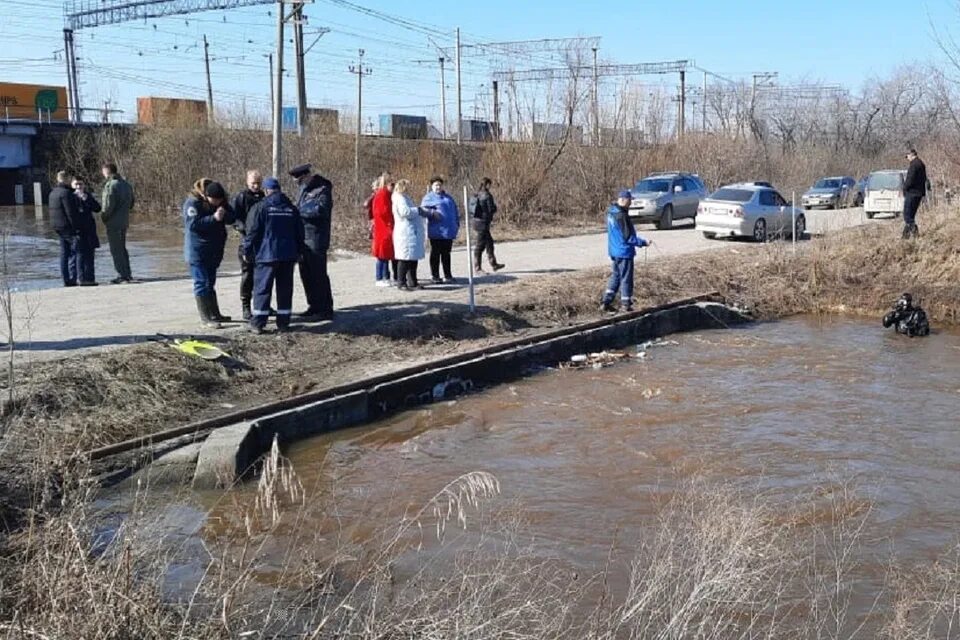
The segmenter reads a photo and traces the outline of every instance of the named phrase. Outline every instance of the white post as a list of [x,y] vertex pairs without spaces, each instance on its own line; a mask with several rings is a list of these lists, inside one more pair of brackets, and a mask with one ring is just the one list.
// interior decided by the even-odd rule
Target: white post
[[792,242],[794,253],[796,250],[796,213],[795,190],[792,194],[792,202],[791,206],[792,216]]
[[16,184],[14,190],[14,196],[15,204],[19,206],[24,204],[24,190],[22,184]]
[[34,192],[35,216],[37,220],[43,220],[43,204],[42,187],[40,182],[33,182]]
[[471,220],[469,212],[469,206],[468,191],[466,186],[463,186],[463,206],[466,234],[466,249],[468,261],[468,282],[469,302],[470,312],[475,313],[474,271],[471,232]]

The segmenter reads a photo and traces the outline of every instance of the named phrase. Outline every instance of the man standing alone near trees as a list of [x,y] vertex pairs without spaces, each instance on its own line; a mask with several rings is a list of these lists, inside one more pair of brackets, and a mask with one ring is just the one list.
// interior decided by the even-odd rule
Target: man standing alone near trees
[[126,246],[126,238],[129,222],[130,212],[134,204],[134,193],[131,186],[118,172],[116,164],[109,162],[102,165],[102,173],[106,181],[103,188],[102,207],[101,218],[107,230],[109,247],[118,276],[110,282],[114,284],[127,283],[132,282],[132,275],[129,256]]
[[265,196],[265,192],[261,189],[262,175],[258,170],[248,170],[246,176],[246,188],[234,196],[232,206],[236,219],[233,227],[239,232],[241,239],[238,249],[241,270],[240,293],[243,319],[247,321],[251,320],[251,309],[254,281],[254,263],[245,259],[244,250],[244,238],[247,232],[248,215],[256,203],[260,202]]
[[904,205],[903,215],[904,219],[903,239],[918,237],[919,231],[916,222],[916,215],[922,201],[926,194],[927,188],[927,177],[925,165],[919,158],[916,150],[911,148],[906,155],[909,165],[903,185]]

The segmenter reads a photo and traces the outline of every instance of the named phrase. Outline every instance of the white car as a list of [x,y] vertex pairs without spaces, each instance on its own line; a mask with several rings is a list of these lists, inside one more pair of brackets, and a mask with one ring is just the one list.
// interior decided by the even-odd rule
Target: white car
[[906,170],[885,170],[872,172],[868,177],[865,188],[864,205],[865,216],[870,220],[879,214],[891,214],[896,217],[902,213],[904,202],[902,190],[903,184],[906,174]]
[[700,203],[696,220],[696,228],[708,239],[720,237],[749,237],[758,242],[766,242],[770,236],[789,236],[793,227],[798,239],[802,238],[806,229],[803,209],[792,206],[773,188],[752,183],[740,183],[722,187]]

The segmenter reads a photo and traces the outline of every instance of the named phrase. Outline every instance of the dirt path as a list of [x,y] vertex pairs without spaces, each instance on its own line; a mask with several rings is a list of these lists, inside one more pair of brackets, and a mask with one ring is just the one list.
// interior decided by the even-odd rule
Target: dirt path
[[[146,341],[159,333],[171,335],[202,335],[188,278],[126,285],[105,285],[95,288],[49,289],[15,294],[15,333],[18,363],[52,359]],[[499,244],[497,255],[508,267],[498,274],[481,276],[477,281],[477,301],[482,303],[485,289],[496,284],[541,275],[607,265],[606,235],[594,234],[574,237]],[[340,313],[335,323],[350,322],[351,311],[368,311],[383,303],[426,302],[467,303],[467,286],[434,286],[412,293],[373,286],[373,262],[371,258],[343,259],[329,264],[335,302]],[[665,232],[640,227],[639,234],[654,241],[654,246],[637,257],[641,269],[643,261],[710,250],[743,251],[749,244],[705,240],[690,225]],[[809,212],[808,227],[816,235],[864,223],[860,210]],[[223,313],[239,317],[240,307],[237,275],[220,278],[217,287]],[[454,273],[466,283],[467,256],[463,248],[454,252]],[[299,281],[295,289],[294,309],[305,308]],[[429,281],[429,265],[422,260],[419,272],[421,282]],[[233,270],[232,253],[228,247],[224,270]],[[241,330],[242,324],[236,323],[234,330]],[[363,313],[353,315],[362,321]]]

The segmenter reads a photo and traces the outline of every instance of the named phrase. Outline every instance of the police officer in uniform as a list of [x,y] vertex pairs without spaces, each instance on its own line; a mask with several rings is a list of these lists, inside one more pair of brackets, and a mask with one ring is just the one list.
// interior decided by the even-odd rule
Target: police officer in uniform
[[245,234],[248,215],[256,203],[260,202],[265,195],[261,188],[262,176],[258,170],[248,170],[246,177],[246,188],[235,195],[232,200],[232,206],[236,219],[233,226],[242,238],[238,248],[241,271],[240,292],[243,319],[247,321],[251,320],[251,307],[254,278],[254,264],[245,260],[243,252],[243,238]]
[[333,320],[333,300],[330,282],[327,271],[327,253],[330,245],[332,208],[333,202],[332,183],[321,175],[313,173],[311,164],[304,164],[293,168],[288,172],[299,184],[299,193],[297,204],[304,229],[305,247],[300,263],[300,274],[309,308],[298,316],[308,321]]
[[263,200],[254,205],[249,215],[247,228],[241,247],[245,261],[254,266],[253,306],[249,329],[258,334],[262,333],[270,314],[271,294],[275,282],[277,293],[276,323],[280,332],[289,330],[292,311],[293,281],[294,266],[304,251],[304,227],[300,219],[299,211],[281,191],[279,181],[274,177],[268,177],[263,184],[266,195]]
[[183,204],[182,211],[185,235],[184,248],[185,260],[189,265],[194,284],[193,288],[199,313],[202,321],[207,328],[220,328],[220,322],[230,322],[230,317],[221,314],[215,289],[217,271],[222,261],[227,235],[226,226],[234,223],[234,214],[227,201],[227,195],[222,184],[203,177],[195,183],[192,191]]

